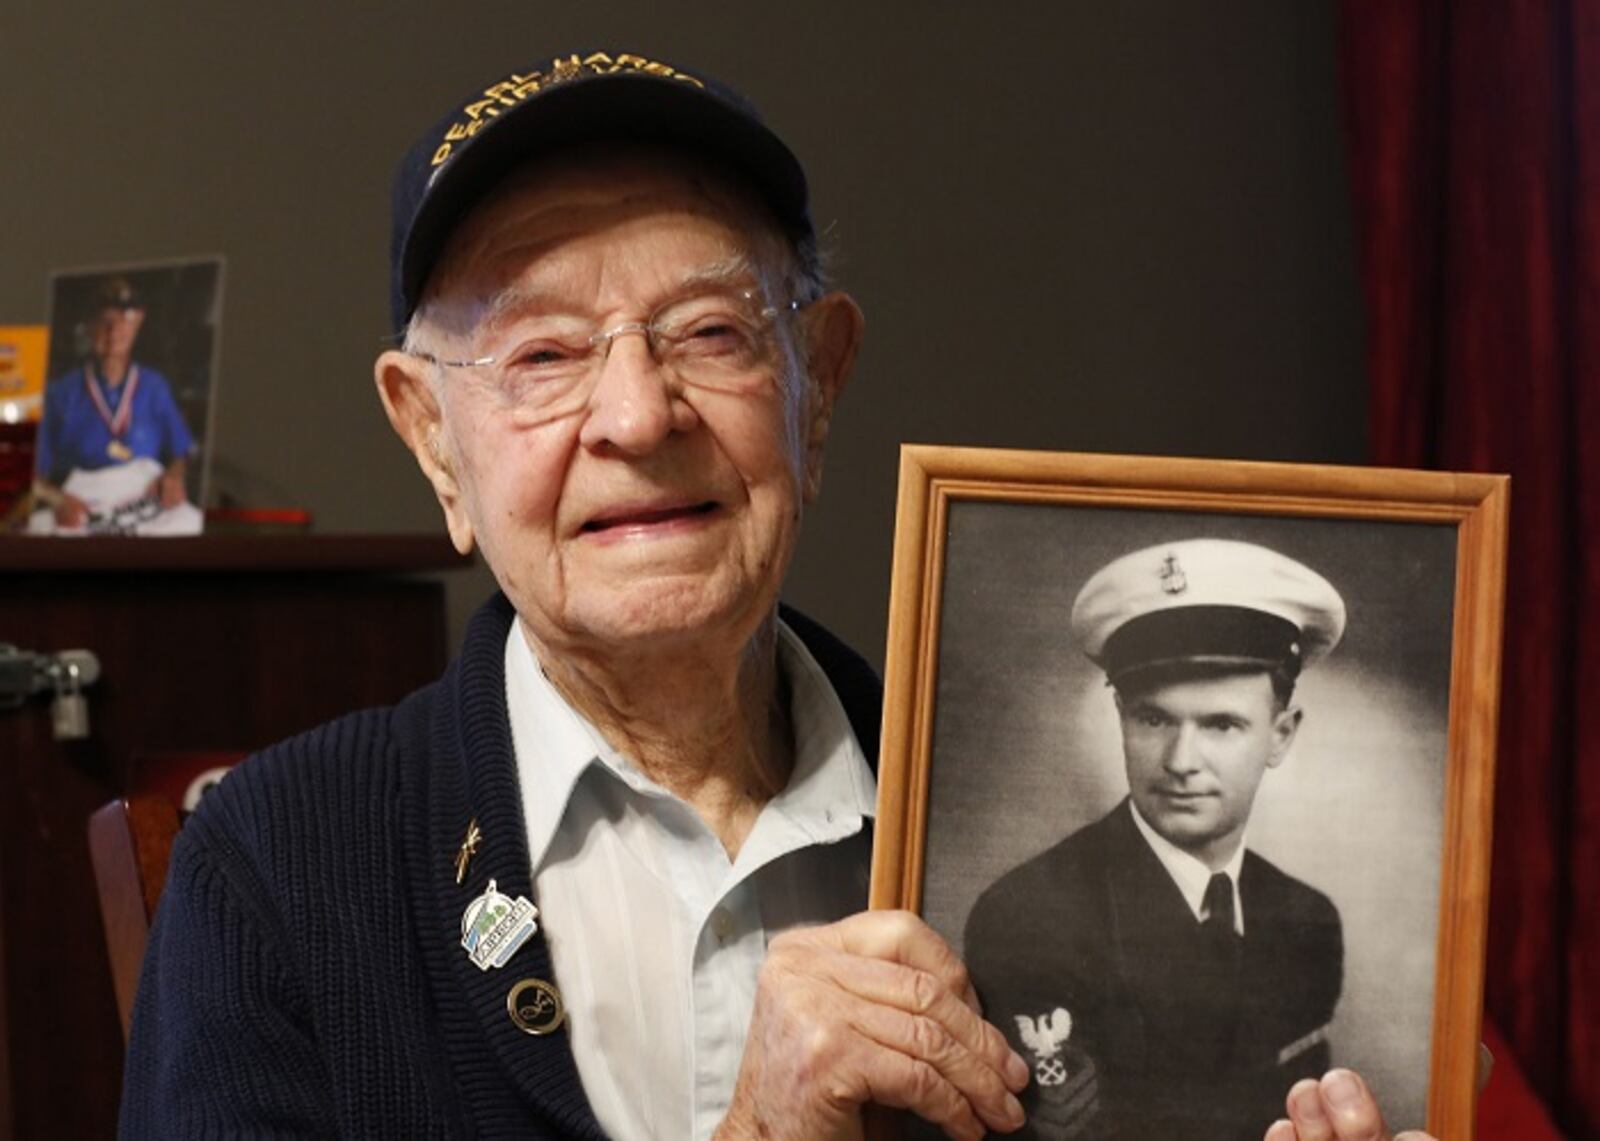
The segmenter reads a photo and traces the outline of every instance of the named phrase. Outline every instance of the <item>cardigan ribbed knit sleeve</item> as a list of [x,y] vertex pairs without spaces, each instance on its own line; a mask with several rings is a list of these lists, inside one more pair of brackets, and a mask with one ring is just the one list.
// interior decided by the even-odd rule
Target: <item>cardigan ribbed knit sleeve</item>
[[142,971],[130,1040],[120,1127],[123,1138],[187,1138],[459,1135],[453,1098],[439,1096],[447,1082],[429,1033],[430,1005],[405,907],[401,858],[407,840],[397,823],[397,757],[389,735],[391,711],[377,709],[341,719],[248,759],[212,790],[180,832]]
[[333,1117],[328,1078],[309,1025],[307,994],[295,968],[293,950],[266,889],[257,880],[247,858],[219,830],[216,812],[199,814],[186,825],[174,847],[168,881],[142,971],[119,1130],[127,1138],[309,1137],[331,1135]]

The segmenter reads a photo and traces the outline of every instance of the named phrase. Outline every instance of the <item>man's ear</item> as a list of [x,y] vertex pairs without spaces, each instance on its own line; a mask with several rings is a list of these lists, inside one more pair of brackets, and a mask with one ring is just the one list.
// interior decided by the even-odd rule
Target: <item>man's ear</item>
[[825,295],[806,308],[804,320],[809,378],[804,413],[804,495],[808,503],[820,492],[824,450],[835,402],[848,382],[864,331],[864,316],[855,301],[846,293],[836,291]]
[[1267,767],[1274,768],[1281,764],[1289,752],[1303,718],[1303,711],[1297,706],[1291,706],[1280,711],[1275,715],[1272,727],[1272,748],[1267,760]]
[[443,511],[452,543],[461,554],[468,554],[474,546],[474,533],[464,507],[454,462],[442,440],[443,422],[437,396],[427,376],[428,363],[415,355],[389,349],[379,356],[374,367],[374,376],[380,399],[392,427],[411,452],[433,489]]

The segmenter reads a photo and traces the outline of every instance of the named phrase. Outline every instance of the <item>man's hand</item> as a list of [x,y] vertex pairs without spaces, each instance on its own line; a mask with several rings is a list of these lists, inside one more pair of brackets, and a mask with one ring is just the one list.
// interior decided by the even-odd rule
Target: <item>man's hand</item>
[[66,492],[60,492],[54,507],[54,518],[57,526],[63,528],[75,528],[84,526],[88,522],[89,510],[87,503],[78,497]]
[[179,505],[187,500],[187,492],[185,484],[186,472],[186,462],[181,459],[173,461],[147,488],[146,494],[157,501],[163,510],[170,509]]
[[1023,1124],[1023,1110],[1013,1094],[1026,1086],[1030,1070],[995,1028],[983,1021],[964,966],[947,944],[920,919],[906,912],[866,912],[828,926],[792,931],[772,940],[760,975],[749,1033],[730,1110],[715,1136],[724,1141],[747,1137],[824,1139],[861,1137],[861,1108],[869,1102],[911,1110],[957,1138],[982,1138],[985,1129],[1009,1133]]
[[1418,1131],[1409,1131],[1396,1135],[1390,1132],[1370,1090],[1356,1073],[1343,1069],[1333,1069],[1320,1080],[1306,1078],[1292,1086],[1287,1098],[1288,1119],[1276,1122],[1266,1132],[1264,1141],[1434,1141],[1431,1135]]

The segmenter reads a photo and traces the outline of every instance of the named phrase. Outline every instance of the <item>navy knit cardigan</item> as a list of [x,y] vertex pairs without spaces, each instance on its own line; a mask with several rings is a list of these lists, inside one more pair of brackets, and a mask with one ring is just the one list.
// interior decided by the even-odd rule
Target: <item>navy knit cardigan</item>
[[[120,1128],[123,1138],[280,1137],[462,1138],[602,1137],[580,1084],[565,1030],[541,1039],[521,1032],[506,1014],[506,993],[522,977],[552,978],[548,947],[538,934],[500,970],[478,971],[460,947],[460,915],[492,876],[505,894],[534,896],[505,699],[502,655],[513,609],[499,596],[474,615],[460,656],[441,679],[393,707],[358,712],[273,747],[238,766],[206,799],[180,833],[142,973],[127,1062]],[[867,663],[815,624],[787,609],[783,614],[827,672],[868,758],[875,758],[882,688]],[[484,836],[465,883],[457,886],[453,861],[473,817]]]

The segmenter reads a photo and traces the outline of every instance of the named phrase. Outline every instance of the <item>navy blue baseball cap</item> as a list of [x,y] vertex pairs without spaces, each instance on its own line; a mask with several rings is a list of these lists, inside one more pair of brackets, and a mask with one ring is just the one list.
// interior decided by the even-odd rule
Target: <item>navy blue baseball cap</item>
[[659,143],[699,153],[747,184],[764,201],[790,238],[800,245],[814,240],[805,175],[797,158],[741,95],[711,78],[634,54],[597,51],[556,57],[508,75],[467,98],[429,130],[405,155],[394,178],[391,254],[391,308],[395,331],[402,331],[416,309],[429,276],[454,227],[506,175],[525,162],[561,148],[593,141]]

